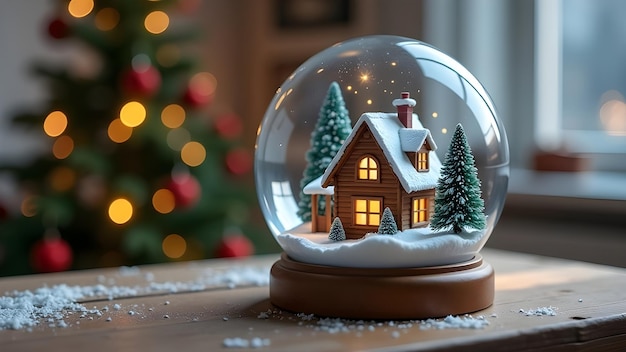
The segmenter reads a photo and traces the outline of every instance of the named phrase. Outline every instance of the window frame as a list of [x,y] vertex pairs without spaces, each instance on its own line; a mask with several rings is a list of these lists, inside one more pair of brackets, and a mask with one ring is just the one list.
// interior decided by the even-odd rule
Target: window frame
[[[367,196],[352,196],[352,213],[353,223],[355,226],[366,227],[375,227],[379,226],[382,218],[383,208],[383,197]],[[370,210],[370,201],[379,201],[379,213],[372,213]],[[361,200],[366,201],[366,206],[367,208],[365,212],[357,212],[357,201]],[[357,222],[357,214],[366,214],[366,224],[361,224]],[[378,224],[370,224],[370,216],[373,214],[378,214]]]
[[[430,218],[429,217],[429,197],[425,196],[419,196],[411,198],[411,227],[417,227],[422,225],[428,222]],[[419,216],[420,212],[424,214],[424,219],[426,220],[421,221],[416,221],[416,214],[419,220]],[[419,205],[419,200],[423,200],[425,202],[423,210]],[[415,207],[417,201],[418,207]]]
[[[358,158],[356,165],[356,175],[355,179],[360,182],[380,182],[380,163],[377,158],[370,154],[364,154]],[[370,168],[369,161],[367,168],[361,168],[361,162],[366,158],[371,160],[375,164],[375,168]],[[361,178],[360,175],[362,170],[366,170],[368,174],[368,178]],[[376,178],[374,179],[370,178],[372,170],[376,172]]]

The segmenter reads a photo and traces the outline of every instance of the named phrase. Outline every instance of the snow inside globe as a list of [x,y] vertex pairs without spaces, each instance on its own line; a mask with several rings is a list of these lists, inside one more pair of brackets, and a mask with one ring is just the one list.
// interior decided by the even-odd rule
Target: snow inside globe
[[272,233],[290,259],[309,264],[356,268],[414,268],[447,265],[471,260],[484,245],[497,222],[503,207],[508,183],[509,161],[507,138],[490,97],[475,77],[458,62],[430,45],[413,39],[395,36],[378,35],[357,38],[336,44],[311,57],[291,74],[277,91],[266,112],[258,132],[255,159],[256,185],[262,211]]

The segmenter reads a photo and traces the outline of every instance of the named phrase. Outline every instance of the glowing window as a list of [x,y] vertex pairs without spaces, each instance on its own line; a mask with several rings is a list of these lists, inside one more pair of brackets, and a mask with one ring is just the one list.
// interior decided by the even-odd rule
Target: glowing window
[[429,169],[428,160],[428,152],[418,152],[417,169],[419,171],[426,171]]
[[427,205],[428,207],[428,202],[426,198],[414,198],[412,201],[412,221],[413,225],[417,224],[422,223],[428,220],[428,212]]
[[359,225],[372,226],[378,226],[380,223],[382,203],[380,199],[356,199],[354,205],[355,224]]
[[366,157],[361,158],[358,164],[357,177],[360,180],[378,180],[379,174],[378,169],[378,165],[376,161],[373,157],[369,156],[364,156]]

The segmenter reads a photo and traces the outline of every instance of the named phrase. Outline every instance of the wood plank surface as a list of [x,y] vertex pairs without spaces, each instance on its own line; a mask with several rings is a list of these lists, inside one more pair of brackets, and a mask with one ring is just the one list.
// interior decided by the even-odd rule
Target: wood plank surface
[[[223,346],[225,339],[240,338],[249,341],[257,337],[270,344],[258,350],[285,351],[351,351],[458,350],[462,347],[472,350],[516,351],[533,349],[565,350],[569,351],[590,349],[619,350],[626,346],[626,270],[577,262],[485,249],[480,253],[496,269],[496,296],[494,305],[472,316],[482,315],[490,324],[481,329],[456,328],[450,329],[427,329],[421,321],[357,322],[342,320],[322,320],[323,324],[315,317],[282,311],[270,304],[268,287],[262,283],[238,282],[211,279],[225,277],[224,273],[243,272],[251,268],[262,272],[268,269],[278,256],[257,257],[242,261],[216,260],[148,266],[139,269],[115,268],[0,279],[0,292],[38,288],[45,284],[144,286],[157,283],[182,283],[179,287],[188,288],[187,283],[202,283],[193,290],[170,291],[171,285],[163,285],[164,289],[147,290],[143,295],[110,299],[106,297],[92,298],[83,304],[88,308],[110,308],[92,319],[81,318],[79,312],[65,316],[68,327],[51,327],[44,322],[31,329],[0,330],[0,350],[5,351],[71,350],[106,351],[169,351],[177,349],[188,351],[209,351],[232,350]],[[551,306],[556,312],[556,316],[526,316],[523,312]],[[117,304],[119,309],[111,309]],[[248,350],[252,348],[231,349]]]

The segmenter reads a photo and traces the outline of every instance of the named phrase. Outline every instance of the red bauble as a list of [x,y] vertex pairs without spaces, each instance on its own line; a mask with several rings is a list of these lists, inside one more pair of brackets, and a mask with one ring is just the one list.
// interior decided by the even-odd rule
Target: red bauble
[[190,174],[184,173],[174,175],[166,187],[173,193],[176,206],[184,207],[191,207],[199,200],[201,193],[201,186],[195,177]]
[[244,257],[252,255],[254,252],[254,247],[251,241],[245,236],[241,234],[235,234],[233,235],[228,235],[223,238],[218,245],[215,252],[215,257]]
[[48,27],[48,33],[52,38],[57,39],[62,39],[68,37],[70,32],[69,27],[64,21],[58,18],[54,18],[49,22]]
[[60,238],[44,238],[36,243],[32,249],[31,254],[31,262],[34,269],[43,273],[64,271],[69,269],[72,263],[73,254],[71,248],[67,242]]
[[215,128],[218,133],[223,137],[227,139],[233,139],[239,137],[243,129],[243,124],[239,116],[233,113],[219,115],[214,123]]
[[161,76],[159,71],[153,66],[147,65],[138,70],[132,69],[124,73],[122,77],[122,86],[124,90],[132,94],[136,94],[142,96],[151,96],[159,90],[161,86]]
[[248,173],[252,168],[253,162],[251,154],[246,149],[242,148],[238,148],[228,152],[225,159],[227,169],[234,175],[242,175]]

